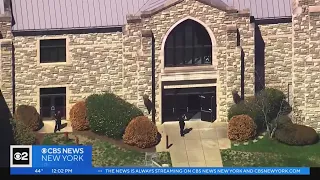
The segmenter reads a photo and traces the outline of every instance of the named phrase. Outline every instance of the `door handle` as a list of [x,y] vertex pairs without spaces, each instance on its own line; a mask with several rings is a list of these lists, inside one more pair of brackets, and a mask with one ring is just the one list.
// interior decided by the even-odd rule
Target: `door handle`
[[207,109],[210,111],[212,111],[212,109]]

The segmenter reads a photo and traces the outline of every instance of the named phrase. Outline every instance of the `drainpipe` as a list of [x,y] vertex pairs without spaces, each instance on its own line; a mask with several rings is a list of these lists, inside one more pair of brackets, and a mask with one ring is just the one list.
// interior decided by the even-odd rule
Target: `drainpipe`
[[156,69],[155,64],[155,39],[153,33],[152,36],[151,48],[152,60],[152,108],[153,106],[152,111],[152,122],[155,123],[155,112],[156,114],[155,105],[155,82],[156,84],[155,79],[155,67]]

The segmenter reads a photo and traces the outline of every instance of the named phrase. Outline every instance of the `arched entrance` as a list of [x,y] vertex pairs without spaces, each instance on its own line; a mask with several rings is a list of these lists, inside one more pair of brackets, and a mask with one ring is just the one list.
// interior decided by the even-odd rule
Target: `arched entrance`
[[[206,78],[204,77],[203,79],[189,80],[183,78],[179,80],[170,81],[162,81],[162,122],[171,121],[176,121],[182,114],[186,114],[190,120],[200,120],[212,122],[216,119],[217,113],[216,106],[217,102],[216,93],[216,83],[217,79]],[[212,39],[204,26],[198,22],[191,19],[184,20],[173,28],[168,35],[164,43],[163,52],[164,53],[163,64],[163,69],[176,68],[181,68],[188,67],[192,69],[194,67],[212,67],[213,63],[213,46]],[[178,69],[176,73],[180,73]],[[185,76],[189,76],[188,72]]]

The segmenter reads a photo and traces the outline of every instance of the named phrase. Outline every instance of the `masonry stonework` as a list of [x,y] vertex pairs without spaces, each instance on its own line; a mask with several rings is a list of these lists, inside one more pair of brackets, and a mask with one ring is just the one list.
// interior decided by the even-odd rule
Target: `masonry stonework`
[[65,64],[38,64],[37,53],[38,49],[37,40],[42,38],[57,37],[55,36],[46,36],[42,37],[38,36],[14,37],[15,56],[16,90],[15,88],[16,104],[28,104],[39,108],[39,87],[66,86],[69,91],[69,102],[67,102],[68,112],[72,104],[81,99],[93,93],[98,93],[110,91],[122,97],[124,94],[122,69],[123,62],[122,53],[123,55],[122,32],[113,33],[71,34],[60,36],[69,39],[67,46],[67,58],[69,62]]
[[[257,61],[262,60],[264,65],[264,69],[265,87],[276,88],[284,92],[287,96],[291,96],[291,94],[288,94],[288,87],[290,87],[292,82],[292,36],[292,23],[280,23],[276,24],[258,25],[259,28],[257,34],[258,32],[265,44],[259,48],[264,48],[257,53],[263,53],[262,57],[258,55],[255,57],[264,58],[262,59],[257,59]],[[259,78],[264,78],[262,77],[256,77]]]
[[[67,114],[73,103],[93,93],[112,92],[143,109],[146,113],[143,103],[142,96],[145,94],[152,98],[152,56],[151,52],[153,35],[155,42],[155,95],[156,121],[161,122],[161,98],[164,81],[174,81],[177,76],[182,80],[204,79],[208,78],[214,80],[217,88],[217,109],[218,121],[227,121],[227,108],[232,104],[232,90],[237,90],[246,97],[255,94],[255,85],[258,81],[257,72],[264,65],[263,77],[266,87],[273,87],[282,90],[290,99],[294,108],[294,122],[305,124],[319,130],[320,108],[320,89],[317,85],[320,81],[320,45],[319,41],[320,35],[317,31],[320,25],[320,0],[298,0],[294,3],[292,22],[272,24],[260,24],[251,20],[249,11],[236,11],[232,8],[222,10],[200,0],[176,0],[163,7],[136,15],[128,15],[127,23],[121,32],[55,35],[45,36],[12,36],[9,29],[10,22],[1,20],[0,27],[2,38],[8,40],[1,40],[1,91],[11,109],[13,109],[14,98],[16,105],[23,104],[33,105],[39,109],[39,87],[67,87]],[[213,49],[213,65],[205,67],[179,68],[164,68],[164,58],[163,45],[171,30],[180,23],[188,19],[196,21],[204,26],[212,39]],[[46,38],[59,38],[57,37],[67,38],[67,63],[61,64],[38,64],[39,39]],[[13,97],[12,70],[12,57],[11,40],[14,46],[15,82],[15,93]],[[263,49],[259,49],[257,44],[262,39]]]
[[[179,3],[174,3],[166,8],[154,14],[144,14],[140,17],[136,17],[136,19],[142,18],[139,20],[126,26],[129,31],[134,29],[137,34],[144,29],[148,29],[152,31],[155,41],[156,78],[156,108],[157,112],[161,112],[161,99],[162,83],[161,76],[170,74],[174,79],[175,73],[169,73],[165,67],[163,67],[163,60],[164,60],[162,47],[169,30],[178,23],[185,19],[191,19],[203,23],[213,35],[212,39],[214,48],[213,49],[213,65],[207,73],[211,73],[212,76],[217,75],[218,113],[220,121],[226,121],[227,113],[227,109],[232,103],[232,97],[231,92],[233,88],[241,91],[240,86],[241,75],[240,70],[241,63],[240,60],[240,50],[236,48],[237,36],[235,33],[227,35],[227,26],[235,23],[235,24],[240,26],[240,36],[244,36],[242,44],[245,48],[248,61],[245,62],[248,67],[248,74],[245,78],[245,83],[249,84],[253,84],[254,64],[253,65],[254,55],[254,39],[253,32],[248,23],[250,20],[249,15],[244,16],[234,12],[226,12],[194,0],[188,0],[184,1],[179,1]],[[245,90],[246,94],[253,94],[254,90],[252,85],[248,85]],[[134,86],[135,81],[132,81],[131,86]],[[199,68],[199,72],[204,70]],[[141,29],[135,29],[140,26]],[[134,47],[140,47],[138,44]],[[159,118],[159,113],[157,113],[157,117]],[[137,38],[135,42],[139,41]],[[187,74],[185,78],[187,79]],[[146,46],[141,47],[145,48]]]

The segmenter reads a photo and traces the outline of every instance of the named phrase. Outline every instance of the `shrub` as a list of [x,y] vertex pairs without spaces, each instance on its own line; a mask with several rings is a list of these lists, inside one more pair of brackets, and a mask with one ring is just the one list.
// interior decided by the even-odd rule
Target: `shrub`
[[311,145],[317,143],[319,140],[319,136],[316,131],[312,128],[307,126],[295,124],[286,124],[288,125],[281,127],[283,128],[278,128],[275,132],[275,139],[276,139],[280,142],[290,145],[296,145],[300,146],[305,145]]
[[256,128],[257,128],[255,123],[251,117],[247,115],[238,115],[236,116],[235,116],[229,121],[228,126],[228,136],[230,140],[239,141],[245,141],[254,138],[256,135]]
[[289,119],[291,118],[285,115],[280,115],[282,116],[278,117],[277,121],[274,123],[277,123],[277,128],[282,128],[288,125],[292,125],[293,124],[291,119]]
[[278,114],[280,111],[282,115],[286,115],[290,113],[292,110],[292,109],[289,104],[286,100],[285,94],[281,91],[273,88],[266,88],[258,93],[256,98],[258,99],[259,103],[262,103],[266,106],[268,106],[268,110],[267,115],[269,120],[271,120],[275,119],[278,115]]
[[70,114],[71,125],[74,130],[82,131],[85,130],[89,129],[89,123],[87,119],[87,111],[85,101],[79,101],[72,107],[69,114]]
[[254,96],[252,96],[243,101],[240,102],[240,103],[232,105],[230,109],[228,111],[228,117],[229,121],[232,117],[239,115],[247,115],[251,117],[254,121],[257,126],[257,130],[263,129],[264,117],[263,113],[259,107],[258,108],[257,102]]
[[21,121],[12,119],[10,121],[12,128],[13,133],[15,142],[15,144],[22,145],[31,145],[35,144],[36,140],[36,137],[34,132]]
[[126,128],[123,138],[124,143],[141,148],[149,148],[154,146],[159,142],[158,137],[158,131],[156,125],[147,118],[148,117],[142,116],[140,116],[135,118],[130,122]]
[[[285,101],[285,97],[284,93],[276,89],[271,88],[267,88],[257,93],[256,96],[247,97],[246,100],[242,101],[238,104],[234,104],[228,111],[228,119],[230,119],[234,116],[244,114],[250,116],[255,122],[257,126],[258,131],[264,130],[266,127],[265,119],[269,122],[277,117],[278,113],[281,109],[280,115],[286,115],[290,113],[292,109],[287,101]],[[263,107],[266,112],[266,117],[265,117],[263,111]]]
[[109,93],[99,95],[95,94],[88,97],[86,101],[87,109],[87,116],[89,123],[90,129],[94,132],[101,134],[107,135],[109,137],[117,139],[121,139],[124,131],[129,122],[135,117],[143,115],[142,111],[133,105],[125,101],[119,97],[113,94]]
[[20,105],[19,107],[18,105],[15,115],[15,119],[19,121],[22,121],[27,127],[33,131],[37,131],[41,129],[44,125],[41,118],[40,119],[40,115],[37,111],[35,107],[26,105]]

